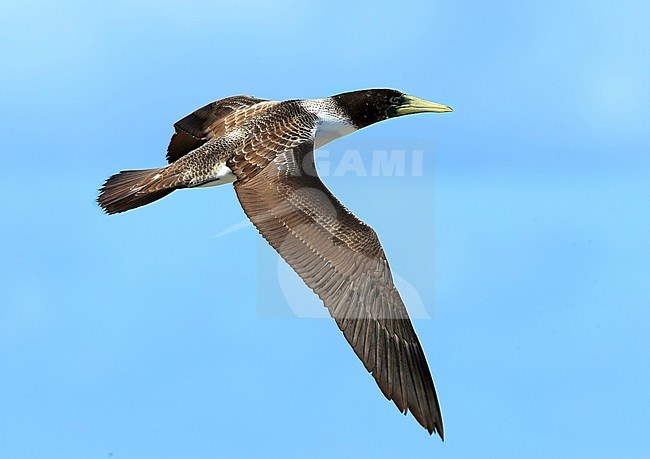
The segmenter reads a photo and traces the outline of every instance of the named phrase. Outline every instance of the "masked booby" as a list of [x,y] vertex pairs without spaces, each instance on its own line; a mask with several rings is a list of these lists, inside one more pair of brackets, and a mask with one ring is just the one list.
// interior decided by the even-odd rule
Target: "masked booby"
[[392,89],[369,89],[344,93],[323,99],[272,101],[243,95],[225,98],[202,107],[177,122],[167,153],[168,166],[152,169],[123,171],[109,178],[100,190],[98,203],[109,215],[122,212],[151,203],[178,189],[211,186],[234,182],[235,192],[244,211],[260,233],[321,299],[348,341],[385,396],[405,414],[410,410],[418,422],[431,434],[435,432],[444,439],[442,417],[434,384],[424,353],[402,300],[394,285],[387,259],[374,230],[346,209],[331,193],[320,179],[314,166],[314,149],[357,130],[386,119],[416,113],[453,111],[448,106],[423,100]]

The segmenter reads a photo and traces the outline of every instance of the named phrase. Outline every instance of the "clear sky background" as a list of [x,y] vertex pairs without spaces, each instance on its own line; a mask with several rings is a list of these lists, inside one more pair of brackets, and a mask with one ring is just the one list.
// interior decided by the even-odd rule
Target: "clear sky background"
[[[650,158],[650,6],[646,1],[446,2],[224,2],[117,1],[109,2],[42,2],[28,0],[0,5],[0,118],[2,165],[0,191],[0,458],[403,457],[648,457],[650,422]],[[388,150],[424,151],[422,174],[328,173],[324,180],[344,203],[378,231],[411,310],[439,392],[448,440],[435,439],[386,401],[331,320],[311,317],[308,294],[244,218],[231,186],[175,193],[154,205],[109,218],[94,203],[97,188],[118,169],[161,166],[174,121],[211,100],[242,93],[273,99],[321,97],[366,87],[392,87],[455,107],[453,114],[407,117],[382,123],[331,144],[324,156],[331,168],[350,151]]]

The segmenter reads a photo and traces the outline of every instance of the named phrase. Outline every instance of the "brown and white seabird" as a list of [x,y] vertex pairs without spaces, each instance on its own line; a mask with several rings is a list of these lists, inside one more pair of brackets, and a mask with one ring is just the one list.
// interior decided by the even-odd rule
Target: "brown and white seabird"
[[410,410],[419,423],[432,435],[435,431],[444,439],[442,417],[434,385],[426,359],[403,302],[394,285],[387,259],[374,230],[356,217],[335,198],[320,179],[314,165],[314,150],[333,140],[385,119],[416,113],[453,111],[448,106],[423,100],[392,89],[371,89],[344,93],[323,99],[274,101],[245,96],[229,97],[204,106],[177,122],[167,153],[168,166],[152,169],[123,171],[109,178],[99,192],[98,203],[109,214],[119,213],[151,203],[178,189],[211,186],[234,182],[235,191],[244,211],[260,233],[321,299],[357,355],[374,378],[384,395],[405,414]]

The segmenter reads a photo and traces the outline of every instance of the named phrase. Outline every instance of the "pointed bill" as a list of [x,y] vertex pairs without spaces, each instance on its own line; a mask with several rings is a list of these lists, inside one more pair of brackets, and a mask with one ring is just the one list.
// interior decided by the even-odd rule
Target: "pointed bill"
[[418,113],[436,113],[453,112],[452,108],[446,105],[422,99],[409,95],[405,95],[403,104],[395,110],[399,116]]

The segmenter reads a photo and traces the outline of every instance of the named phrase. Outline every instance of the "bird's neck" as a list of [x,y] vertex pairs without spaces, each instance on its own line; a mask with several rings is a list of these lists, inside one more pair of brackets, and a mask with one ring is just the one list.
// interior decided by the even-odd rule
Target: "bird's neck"
[[314,143],[314,148],[319,148],[332,141],[356,131],[358,129],[350,120],[345,112],[336,104],[332,98],[326,98],[324,99],[311,99],[302,101],[304,108],[317,117],[316,126],[316,131]]

